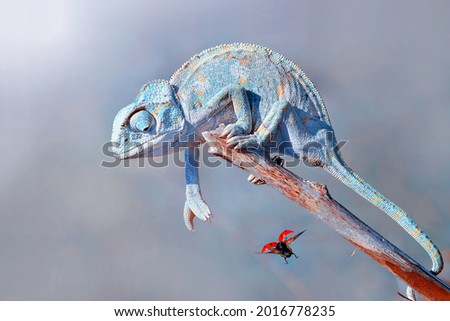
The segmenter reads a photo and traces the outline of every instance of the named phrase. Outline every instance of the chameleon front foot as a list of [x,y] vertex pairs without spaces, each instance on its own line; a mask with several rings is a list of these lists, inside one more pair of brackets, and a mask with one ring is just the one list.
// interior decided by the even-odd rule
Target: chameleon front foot
[[200,191],[196,191],[188,190],[187,193],[187,197],[185,202],[184,211],[183,215],[185,224],[189,231],[193,231],[194,227],[193,222],[195,217],[199,218],[200,220],[205,221],[211,219],[212,215],[209,207],[203,199],[201,195]]
[[194,231],[194,226],[193,222],[195,217],[196,217],[203,221],[207,221],[207,220],[211,219],[212,215],[207,204],[203,202],[202,204],[195,204],[191,202],[187,201],[185,203],[183,216],[184,214],[184,221],[186,226],[190,231]]

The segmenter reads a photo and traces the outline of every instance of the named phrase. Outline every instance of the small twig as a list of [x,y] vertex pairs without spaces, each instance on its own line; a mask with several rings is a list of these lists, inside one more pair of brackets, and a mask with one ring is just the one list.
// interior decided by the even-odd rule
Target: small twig
[[413,301],[411,299],[399,292],[397,292],[398,295],[404,299],[408,301]]
[[377,233],[331,197],[325,185],[305,180],[273,162],[258,151],[239,151],[226,148],[226,140],[219,137],[222,130],[219,126],[218,130],[202,133],[209,146],[210,153],[223,158],[244,170],[263,179],[270,186],[276,189],[287,197],[312,213],[320,220],[327,224],[348,241],[363,251],[388,270],[409,285],[427,300],[450,300],[450,287]]

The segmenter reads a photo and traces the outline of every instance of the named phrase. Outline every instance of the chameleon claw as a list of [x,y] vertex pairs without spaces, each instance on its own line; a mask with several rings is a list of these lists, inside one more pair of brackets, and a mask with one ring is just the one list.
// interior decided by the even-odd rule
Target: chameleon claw
[[267,183],[262,179],[252,174],[250,175],[249,175],[247,180],[251,183],[255,184],[256,185],[262,185]]
[[225,136],[228,140],[236,136],[246,134],[245,130],[238,124],[236,123],[232,123],[234,124],[228,124],[223,131],[220,136],[221,138],[225,138]]
[[184,222],[186,226],[189,231],[194,231],[194,228],[193,221],[195,217],[195,215],[191,210],[189,207],[187,202],[185,202],[183,217],[184,215]]

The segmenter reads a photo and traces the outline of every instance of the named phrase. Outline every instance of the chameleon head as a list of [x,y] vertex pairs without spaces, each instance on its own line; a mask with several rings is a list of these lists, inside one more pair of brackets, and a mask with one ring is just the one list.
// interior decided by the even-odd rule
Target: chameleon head
[[170,149],[171,143],[175,142],[177,134],[183,130],[185,121],[180,105],[173,89],[169,82],[165,80],[155,80],[144,85],[139,92],[134,102],[118,112],[114,120],[111,140],[113,144],[113,152],[121,159],[135,158],[143,156],[158,156],[164,154],[170,153]]

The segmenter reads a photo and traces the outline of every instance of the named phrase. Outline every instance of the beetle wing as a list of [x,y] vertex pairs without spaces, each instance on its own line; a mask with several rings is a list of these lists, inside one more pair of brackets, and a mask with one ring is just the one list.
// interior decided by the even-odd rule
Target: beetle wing
[[274,249],[272,251],[266,252],[261,253],[260,251],[260,254],[275,254],[283,256],[282,252],[278,251],[280,250]]
[[267,252],[268,253],[276,253],[272,251],[276,250],[277,244],[276,242],[269,242],[271,243],[267,243],[262,249],[261,252],[263,253]]
[[304,233],[307,229],[306,229],[301,232],[289,238],[285,241],[286,245],[289,245],[290,244],[297,239],[300,235]]
[[285,231],[281,232],[278,238],[279,243],[280,242],[283,242],[285,237],[289,234],[293,232],[293,230],[283,230]]

